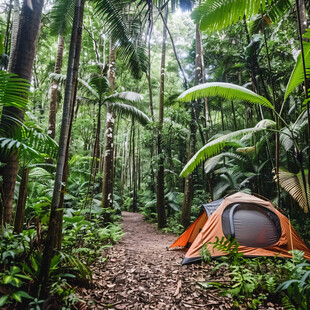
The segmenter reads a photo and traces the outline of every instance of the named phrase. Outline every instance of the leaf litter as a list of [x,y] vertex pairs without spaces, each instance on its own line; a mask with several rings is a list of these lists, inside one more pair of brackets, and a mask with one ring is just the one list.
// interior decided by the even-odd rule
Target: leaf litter
[[[85,309],[114,309],[118,310],[125,309],[167,309],[171,310],[186,309],[233,309],[233,303],[230,297],[219,295],[219,291],[216,287],[204,290],[196,282],[209,280],[218,281],[227,281],[227,277],[219,272],[211,275],[212,265],[202,267],[196,264],[184,266],[180,265],[186,251],[182,250],[167,250],[177,236],[158,231],[154,225],[144,221],[143,215],[136,213],[122,212],[123,219],[122,226],[125,235],[119,243],[105,251],[103,255],[109,258],[105,261],[99,260],[92,266],[94,283],[93,287],[88,289],[84,288],[78,290],[82,300],[86,302]],[[282,309],[272,307],[262,308],[258,309]]]

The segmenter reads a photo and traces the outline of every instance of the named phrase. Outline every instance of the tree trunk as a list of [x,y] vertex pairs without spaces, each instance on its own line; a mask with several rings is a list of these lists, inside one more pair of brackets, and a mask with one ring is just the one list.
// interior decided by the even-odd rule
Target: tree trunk
[[160,83],[159,113],[159,122],[157,147],[158,159],[157,185],[157,203],[158,225],[158,229],[164,228],[166,225],[165,200],[164,193],[165,184],[164,177],[164,156],[162,148],[162,132],[164,116],[164,97],[165,75],[166,48],[167,32],[167,27],[164,25],[167,21],[168,14],[168,10],[166,7],[165,15],[163,19],[164,24],[163,31],[162,51],[161,60]]
[[12,61],[14,53],[15,53],[17,41],[17,36],[19,28],[20,16],[19,12],[20,14],[19,0],[14,0],[13,16],[12,23],[11,37],[10,50],[10,54],[8,66],[7,70],[8,72],[12,72]]
[[[11,72],[16,74],[21,78],[27,79],[30,83],[32,75],[32,70],[36,49],[37,40],[39,32],[43,4],[43,0],[39,1],[34,1],[32,11],[28,6],[26,0],[24,0],[20,21],[20,26],[18,31],[15,52],[11,55],[12,59]],[[0,169],[0,174],[3,178],[1,191],[2,205],[0,216],[4,215],[0,220],[1,223],[10,223],[12,215],[12,210],[15,186],[18,169],[18,157],[17,150],[7,157],[0,156],[0,161],[6,165]],[[2,111],[0,126],[1,130],[7,133],[11,133],[8,137],[13,137],[20,129],[20,125],[13,121],[8,119],[9,116],[13,116],[21,122],[24,122],[24,110],[13,107],[4,107]]]
[[[190,217],[192,201],[194,193],[193,182],[193,178],[192,174],[190,174],[185,178],[184,191],[184,195],[182,207],[181,222],[181,223],[185,229],[186,228],[190,225]],[[196,126],[195,117],[192,111],[191,115],[190,134],[188,143],[187,154],[187,161],[189,161],[194,154],[195,153],[196,139]]]
[[136,162],[135,145],[135,125],[133,117],[132,120],[132,129],[133,127],[132,134],[132,157],[133,183],[133,203],[132,208],[133,212],[137,212],[137,170]]
[[[56,212],[56,225],[57,223],[56,231],[55,244],[52,246],[58,250],[62,249],[61,248],[62,236],[63,216],[64,202],[64,197],[66,190],[66,184],[68,179],[69,173],[68,161],[69,157],[69,151],[70,143],[72,128],[74,117],[74,111],[76,100],[78,84],[78,79],[79,63],[82,46],[82,31],[83,23],[82,18],[80,18],[78,27],[76,43],[75,48],[76,49],[73,70],[73,83],[72,81],[73,92],[71,97],[70,110],[70,121],[69,126],[67,143],[65,159],[63,174],[63,179],[62,181],[63,185],[61,190],[59,206]],[[83,11],[79,14],[83,15]],[[83,8],[80,9],[83,10]]]
[[[54,79],[53,79],[51,87],[50,102],[49,118],[48,125],[48,134],[51,138],[55,139],[56,119],[56,115],[58,107],[57,108],[58,102],[58,85],[59,83]],[[56,61],[54,69],[54,73],[59,74],[61,73],[62,64],[63,62],[64,44],[64,40],[63,36],[59,35],[58,40],[58,47],[57,52]]]
[[20,184],[18,202],[17,201],[15,220],[14,227],[14,231],[18,234],[22,232],[25,215],[25,207],[26,203],[27,193],[28,178],[30,169],[28,168],[23,168],[22,174],[22,178]]
[[[105,138],[105,149],[104,160],[103,173],[102,196],[102,207],[107,208],[113,208],[113,202],[114,168],[114,138],[115,116],[113,109],[108,104],[107,109],[106,127]],[[116,55],[112,40],[110,42],[109,65],[108,78],[110,85],[113,90],[115,89],[115,73]]]
[[6,33],[4,41],[4,52],[7,56],[8,55],[8,51],[9,41],[10,33],[11,17],[13,5],[13,0],[10,0],[9,4],[8,5],[7,23],[6,26]]
[[[193,182],[193,178],[192,173],[186,177],[184,185],[184,195],[182,207],[181,223],[185,228],[189,226],[190,222],[191,205],[194,193]],[[205,81],[204,71],[203,54],[203,49],[201,39],[201,34],[198,25],[196,27],[196,42],[195,73],[195,85],[198,85]],[[188,144],[187,153],[187,162],[194,155],[196,146],[196,129],[197,131],[196,120],[195,112],[192,108],[191,114],[190,133]],[[210,183],[209,176],[207,176],[207,182],[210,188]],[[203,135],[201,135],[202,141],[205,145],[205,140]],[[207,102],[207,98],[205,98],[205,105]],[[212,196],[211,190],[210,195]],[[208,107],[205,108],[208,110]]]
[[47,287],[50,265],[54,250],[53,246],[55,242],[57,226],[57,210],[59,206],[62,187],[63,176],[65,161],[69,131],[71,115],[70,109],[74,90],[73,87],[74,65],[77,60],[75,56],[76,54],[76,48],[79,30],[79,27],[83,20],[84,4],[84,0],[76,0],[75,5],[75,11],[73,23],[70,47],[69,54],[67,75],[66,82],[63,110],[63,114],[58,153],[55,182],[54,186],[50,218],[45,248],[44,250],[42,264],[39,277],[39,282],[41,285],[41,296],[45,296]]

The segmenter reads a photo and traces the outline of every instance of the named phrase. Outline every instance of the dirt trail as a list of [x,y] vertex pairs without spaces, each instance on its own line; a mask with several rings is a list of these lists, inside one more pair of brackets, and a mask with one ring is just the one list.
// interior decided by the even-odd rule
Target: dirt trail
[[108,260],[104,263],[97,263],[93,269],[96,288],[83,292],[83,299],[88,301],[89,309],[206,309],[231,309],[229,302],[221,297],[217,297],[215,293],[204,291],[195,286],[195,281],[203,279],[202,271],[198,265],[180,266],[184,252],[180,251],[167,251],[167,247],[175,240],[175,236],[163,233],[156,230],[155,226],[144,221],[142,214],[123,212],[123,221],[122,225],[125,235],[121,241],[107,252]]

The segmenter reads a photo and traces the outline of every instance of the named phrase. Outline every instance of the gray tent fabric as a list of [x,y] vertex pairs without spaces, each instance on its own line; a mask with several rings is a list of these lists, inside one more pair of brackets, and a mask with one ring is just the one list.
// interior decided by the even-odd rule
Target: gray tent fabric
[[202,206],[205,210],[207,214],[208,217],[220,206],[224,199],[220,199],[216,200],[206,204],[203,204]]
[[222,215],[222,221],[223,231],[226,237],[230,236],[238,241],[240,245],[262,248],[270,246],[277,242],[281,236],[281,228],[279,219],[274,213],[258,205],[253,204],[237,203],[227,207]]

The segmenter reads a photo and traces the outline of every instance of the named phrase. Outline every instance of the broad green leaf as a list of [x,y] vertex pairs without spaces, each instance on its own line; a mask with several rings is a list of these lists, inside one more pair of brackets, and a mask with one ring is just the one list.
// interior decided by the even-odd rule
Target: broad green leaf
[[[298,56],[297,61],[293,70],[286,88],[284,99],[284,101],[285,101],[294,89],[302,83],[304,82],[304,77],[303,64],[301,52],[300,52]],[[306,74],[308,78],[310,74],[310,42],[303,41],[303,46],[304,50],[305,60]],[[309,33],[309,30],[306,32]]]
[[233,84],[229,83],[217,82],[207,83],[198,85],[187,90],[180,95],[178,99],[183,102],[188,102],[200,98],[212,96],[218,96],[226,99],[233,100],[239,99],[244,100],[251,103],[259,104],[274,110],[274,108],[270,101],[263,97],[246,88]]
[[9,296],[10,295],[4,295],[6,296],[2,296],[0,299],[0,307],[4,306],[8,300]]
[[268,127],[275,126],[275,122],[271,120],[263,120],[258,123],[254,128],[250,128],[244,129],[229,133],[209,142],[198,151],[189,161],[185,166],[180,174],[181,177],[185,177],[193,171],[200,163],[208,158],[218,154],[223,150],[226,145],[229,145],[229,141],[231,141],[236,138],[247,134],[253,134],[260,131],[266,130]]

